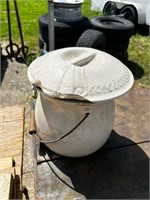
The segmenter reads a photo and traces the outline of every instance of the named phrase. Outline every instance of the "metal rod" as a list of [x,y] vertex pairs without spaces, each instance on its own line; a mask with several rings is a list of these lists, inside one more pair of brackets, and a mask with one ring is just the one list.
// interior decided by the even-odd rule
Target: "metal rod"
[[24,57],[25,57],[24,46],[23,33],[22,35],[21,22],[20,21],[18,9],[17,2],[18,1],[14,0],[14,3],[16,14],[18,25],[20,37],[21,41],[22,51]]
[[6,0],[7,12],[8,26],[9,40],[10,50],[10,54],[13,55],[13,50],[12,43],[11,30],[11,26],[10,13],[9,0]]
[[55,49],[55,37],[54,22],[54,4],[53,0],[48,0],[48,31],[49,47],[49,51],[51,51]]

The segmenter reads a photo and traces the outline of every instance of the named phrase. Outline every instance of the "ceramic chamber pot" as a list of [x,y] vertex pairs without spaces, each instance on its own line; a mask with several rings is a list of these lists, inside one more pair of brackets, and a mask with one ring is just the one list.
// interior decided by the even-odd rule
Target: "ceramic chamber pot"
[[37,136],[53,151],[61,155],[71,157],[79,157],[88,155],[96,151],[106,142],[112,131],[115,113],[114,99],[126,93],[133,86],[133,76],[129,69],[118,60],[112,56],[104,52],[92,48],[74,47],[69,48],[64,48],[50,52],[43,56],[38,58],[29,66],[28,75],[30,81],[32,85],[40,89],[36,103],[35,110],[35,117],[37,128]]
[[[95,103],[90,103],[74,101],[69,100],[69,101],[54,99],[48,97],[41,93],[40,93],[37,99],[35,113],[37,128],[37,130],[39,137],[46,141],[52,141],[61,137],[70,132],[74,128],[76,129],[65,137],[59,141],[49,143],[45,143],[50,149],[59,154],[66,156],[76,157],[83,156],[90,154],[97,150],[105,143],[109,136],[111,132],[113,126],[114,118],[114,100],[107,101]],[[80,121],[85,118],[87,113],[88,117],[76,128]]]

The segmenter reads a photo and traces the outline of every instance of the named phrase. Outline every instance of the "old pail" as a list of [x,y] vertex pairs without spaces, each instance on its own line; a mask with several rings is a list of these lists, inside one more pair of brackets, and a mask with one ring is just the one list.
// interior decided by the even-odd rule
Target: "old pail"
[[32,85],[39,89],[39,93],[36,101],[35,112],[35,117],[37,128],[37,136],[53,151],[61,155],[71,157],[78,157],[88,155],[99,149],[107,140],[111,133],[113,126],[115,114],[115,110],[114,99],[124,94],[132,87],[134,79],[132,74],[128,68],[118,60],[112,56],[104,52],[92,48],[72,47],[51,51],[50,52],[38,58],[32,62],[28,69],[28,77]]

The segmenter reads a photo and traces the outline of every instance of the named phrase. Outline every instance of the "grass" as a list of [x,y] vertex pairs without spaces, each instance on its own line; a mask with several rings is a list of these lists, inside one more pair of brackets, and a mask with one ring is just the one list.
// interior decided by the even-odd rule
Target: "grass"
[[[35,55],[28,57],[27,62],[30,63],[36,56],[39,52],[38,39],[39,32],[38,27],[38,20],[39,16],[47,12],[48,12],[48,0],[18,0],[17,2],[22,29],[24,40],[25,45],[29,46],[29,53]],[[149,47],[150,41],[150,36],[143,36],[139,34],[135,34],[130,39],[130,43],[128,48],[129,58],[128,66],[134,74],[135,80],[135,85],[144,87],[149,85],[149,64],[150,64],[149,60],[150,46]],[[0,34],[1,38],[0,38],[2,42],[9,43],[8,30],[7,17],[6,0],[1,0],[0,5],[0,22],[1,30]],[[12,38],[13,42],[20,46],[20,40],[19,33],[15,11],[13,1],[14,0],[10,0],[11,20]],[[90,0],[85,0],[82,6],[82,14],[90,19],[97,15],[102,15],[102,13],[95,12],[90,10],[91,5]]]
[[[25,45],[29,46],[30,52],[33,51],[37,51],[38,49],[38,17],[42,14],[47,12],[47,0],[19,0],[21,1],[17,1],[19,13],[21,24]],[[11,23],[12,39],[14,43],[20,44],[19,32],[17,22],[15,11],[14,4],[12,0],[10,0],[10,7],[11,13],[10,11]],[[6,2],[4,1],[2,2],[1,3],[1,40],[9,41],[8,40],[8,34],[7,15]]]
[[129,58],[128,59],[128,66],[132,72],[134,76],[135,80],[135,86],[149,86],[149,80],[150,54],[150,37],[148,36],[143,36],[139,34],[136,34],[130,38],[130,41],[128,49]]

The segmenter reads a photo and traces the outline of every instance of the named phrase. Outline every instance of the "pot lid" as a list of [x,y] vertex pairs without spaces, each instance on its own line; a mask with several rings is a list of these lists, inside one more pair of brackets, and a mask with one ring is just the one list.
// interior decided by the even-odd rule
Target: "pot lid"
[[71,4],[81,4],[85,1],[83,0],[54,0],[54,3],[58,3]]
[[70,99],[87,100],[92,102],[101,101],[112,99],[120,96],[127,92],[131,88],[133,84],[134,80],[133,76],[130,70],[121,62],[117,59],[110,55],[102,51],[91,48],[81,47],[69,47],[52,51],[34,60],[30,65],[28,69],[28,77],[30,81],[33,86],[40,87],[43,92],[53,98]]

